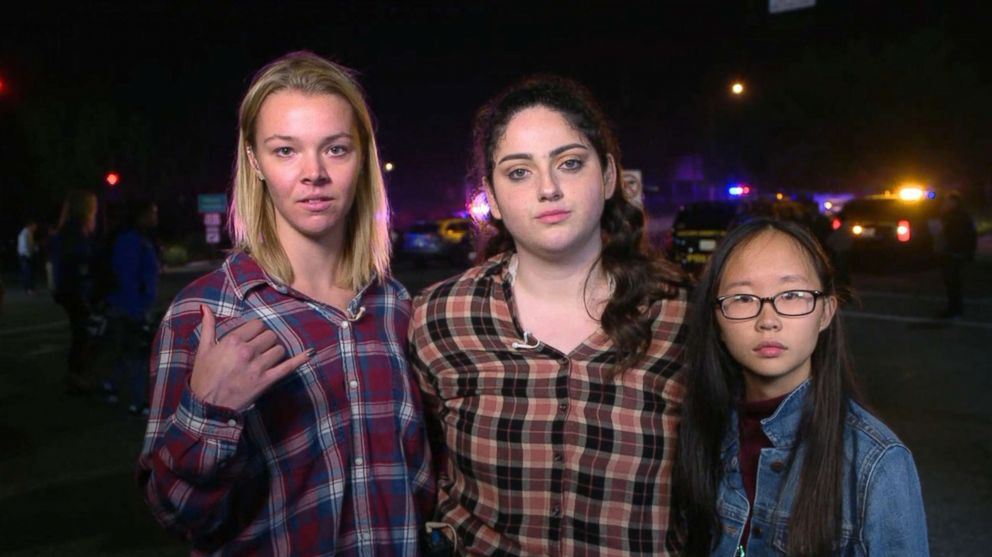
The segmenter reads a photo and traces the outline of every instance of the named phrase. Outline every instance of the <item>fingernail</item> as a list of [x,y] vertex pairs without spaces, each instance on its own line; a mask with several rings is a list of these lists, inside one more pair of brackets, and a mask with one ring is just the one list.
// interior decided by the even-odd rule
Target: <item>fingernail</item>
[[311,348],[307,350],[308,359],[309,358],[313,358],[316,354],[317,353],[316,349],[312,348]]

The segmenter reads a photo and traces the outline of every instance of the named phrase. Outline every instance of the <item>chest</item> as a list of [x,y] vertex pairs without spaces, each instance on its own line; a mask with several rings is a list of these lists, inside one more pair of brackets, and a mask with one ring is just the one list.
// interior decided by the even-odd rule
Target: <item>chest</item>
[[534,296],[520,291],[515,297],[516,312],[521,327],[535,339],[565,354],[573,352],[581,343],[601,329],[598,319],[599,312],[594,308],[587,308],[580,303],[564,304]]

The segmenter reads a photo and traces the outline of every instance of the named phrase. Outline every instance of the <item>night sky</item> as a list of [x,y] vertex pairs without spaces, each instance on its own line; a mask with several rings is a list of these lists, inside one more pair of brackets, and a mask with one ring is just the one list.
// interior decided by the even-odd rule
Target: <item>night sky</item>
[[[5,201],[0,207],[0,220],[10,223],[26,212],[49,219],[61,187],[98,187],[106,166],[120,169],[124,186],[163,200],[166,217],[188,213],[196,193],[225,191],[228,184],[236,134],[236,107],[254,70],[289,50],[310,49],[357,70],[376,117],[382,158],[397,164],[389,180],[391,202],[401,220],[459,209],[462,202],[473,112],[485,99],[512,80],[533,72],[557,72],[584,81],[601,100],[618,129],[626,167],[642,169],[647,183],[666,181],[674,158],[701,150],[705,138],[704,113],[726,100],[726,84],[736,76],[745,79],[757,95],[775,72],[811,52],[828,52],[855,39],[881,50],[909,35],[935,28],[954,44],[954,56],[986,87],[990,69],[989,8],[946,7],[940,2],[818,1],[815,8],[771,16],[767,1],[552,2],[399,2],[219,2],[89,3],[62,6],[31,2],[6,6],[0,19],[0,161],[8,171],[0,175]],[[55,136],[66,138],[60,149],[38,147]],[[92,137],[109,137],[106,145],[94,147]],[[102,125],[110,131],[94,134],[91,129]]]

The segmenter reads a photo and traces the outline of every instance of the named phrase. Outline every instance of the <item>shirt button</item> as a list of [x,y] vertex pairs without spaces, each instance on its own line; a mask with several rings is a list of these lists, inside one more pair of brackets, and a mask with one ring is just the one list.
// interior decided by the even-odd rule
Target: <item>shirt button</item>
[[781,461],[773,461],[770,465],[771,470],[774,472],[779,473],[783,471],[786,465]]
[[357,465],[362,465],[364,461],[363,458],[359,457],[357,458],[355,458],[354,463]]
[[227,425],[233,427],[237,425],[237,421],[236,420],[232,418],[227,421]]
[[553,457],[554,462],[558,462],[559,463],[563,461],[563,455],[560,453],[555,453]]
[[569,363],[569,362],[568,358],[563,357],[558,360],[558,363],[563,366],[567,366]]
[[566,402],[561,402],[559,405],[558,410],[559,408],[559,413],[563,414],[567,412],[568,408],[568,403]]
[[351,388],[356,389],[358,386],[358,381],[356,380],[351,380],[350,382],[349,380],[349,385]]
[[761,538],[763,534],[763,529],[759,526],[757,526],[752,529],[752,535],[756,538]]
[[560,507],[556,506],[555,506],[551,508],[551,516],[554,517],[559,517],[561,513],[561,511]]
[[344,329],[348,329],[350,326],[350,322],[348,321],[343,321],[341,324],[341,328]]

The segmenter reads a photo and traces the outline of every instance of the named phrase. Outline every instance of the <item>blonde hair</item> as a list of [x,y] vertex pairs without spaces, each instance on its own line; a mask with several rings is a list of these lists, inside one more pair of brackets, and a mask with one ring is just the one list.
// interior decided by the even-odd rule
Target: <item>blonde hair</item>
[[85,226],[97,210],[98,206],[98,200],[96,194],[90,191],[78,189],[69,192],[63,202],[58,227],[61,230],[67,223],[72,222]]
[[260,176],[252,169],[249,151],[254,147],[257,121],[262,105],[269,95],[285,89],[311,95],[336,95],[347,101],[353,110],[362,160],[357,179],[355,198],[347,217],[344,246],[337,280],[343,280],[350,288],[359,288],[368,282],[375,273],[380,281],[388,275],[391,245],[389,238],[389,211],[370,111],[362,91],[351,70],[307,51],[300,51],[287,54],[265,66],[255,75],[241,104],[239,114],[239,135],[232,198],[229,213],[229,228],[236,248],[249,253],[269,275],[287,284],[293,282],[293,270],[276,234],[273,205]]

